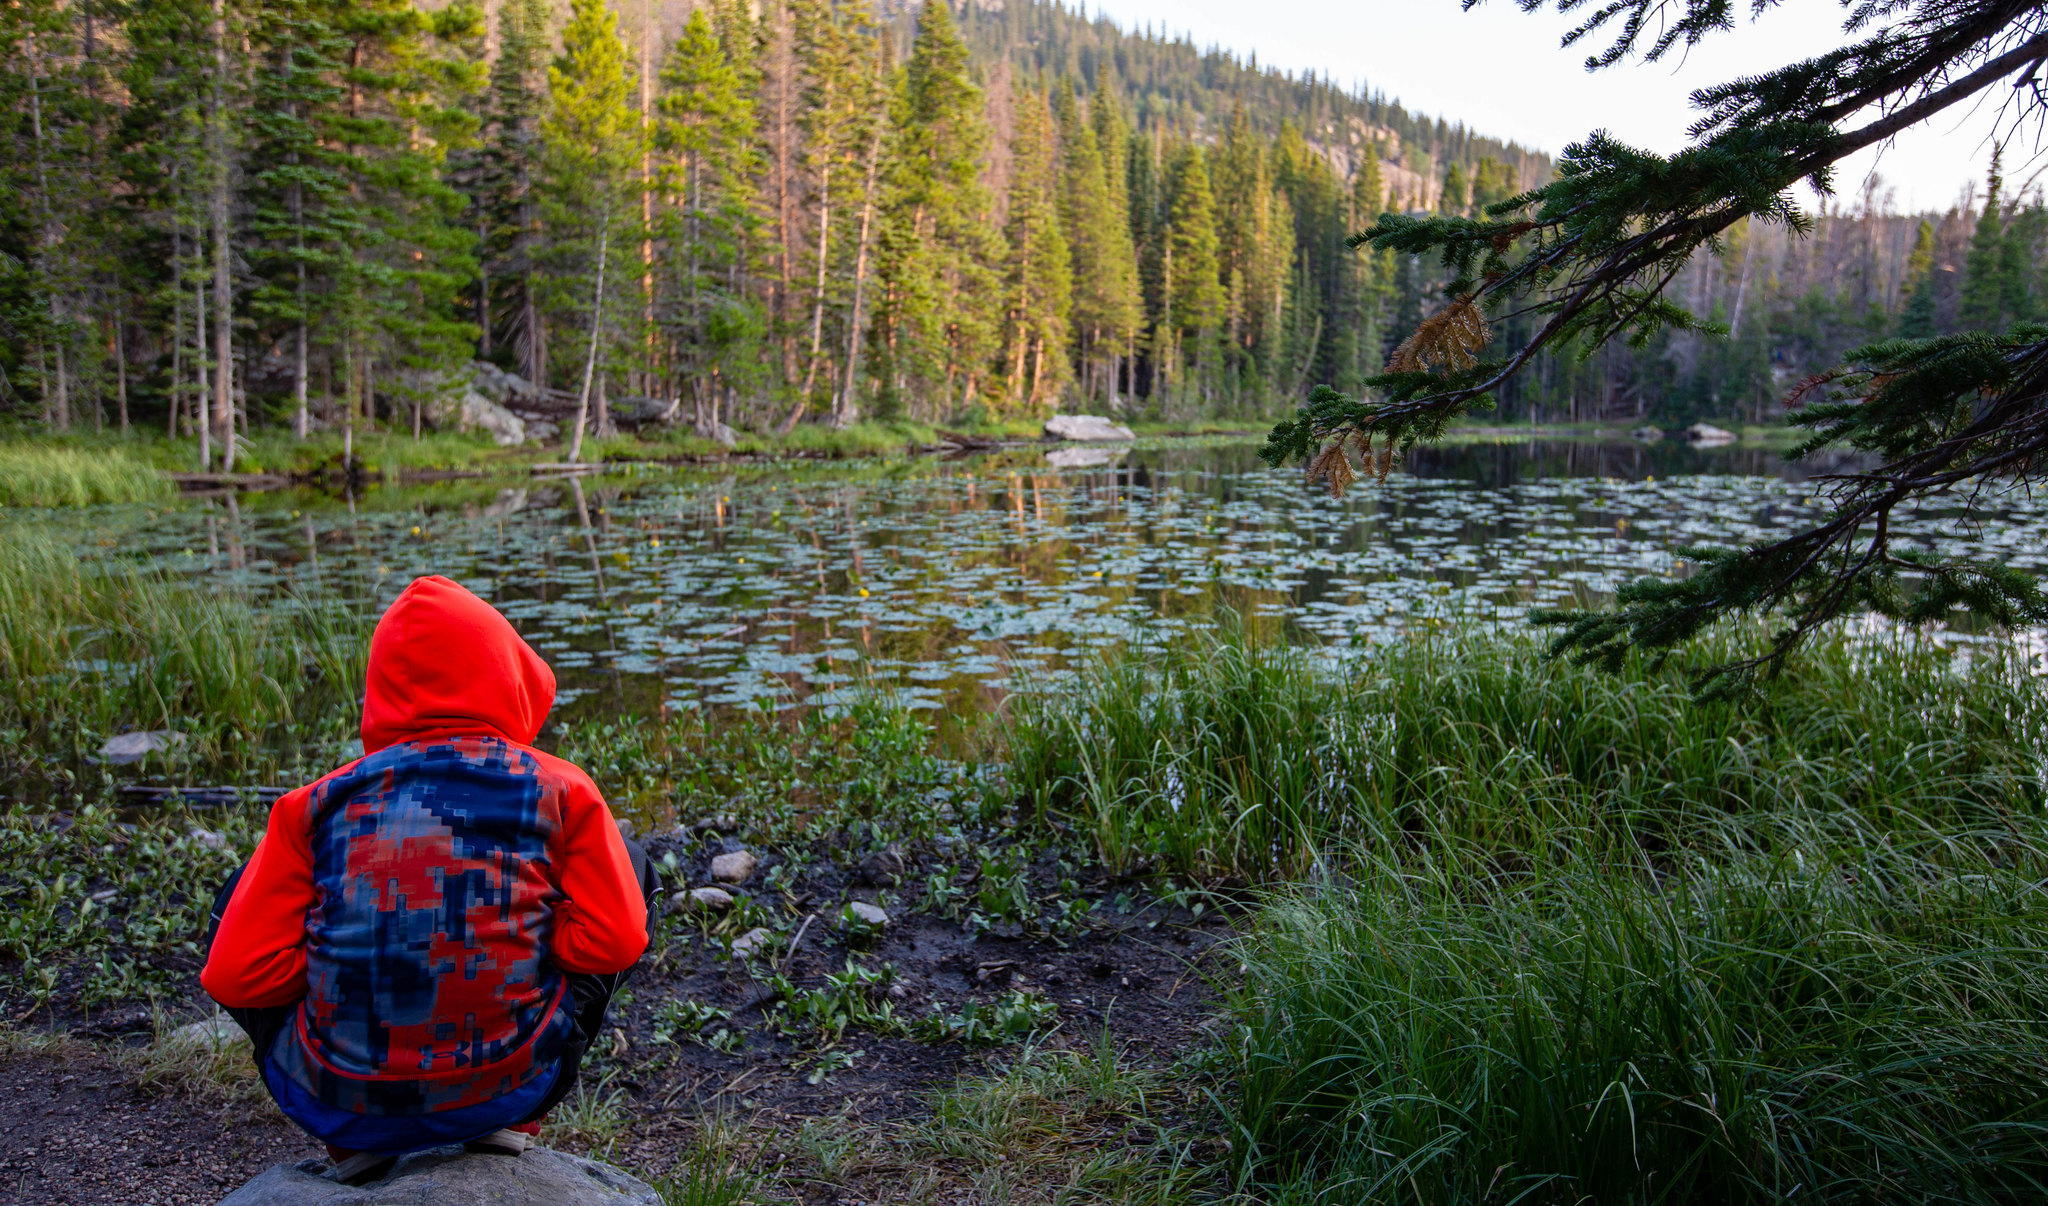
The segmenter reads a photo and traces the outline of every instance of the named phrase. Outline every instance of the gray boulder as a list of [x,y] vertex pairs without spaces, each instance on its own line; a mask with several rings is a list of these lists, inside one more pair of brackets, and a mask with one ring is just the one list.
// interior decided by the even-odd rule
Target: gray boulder
[[322,1159],[271,1167],[220,1202],[219,1206],[544,1206],[662,1206],[663,1199],[652,1187],[610,1166],[543,1148],[533,1148],[519,1156],[468,1153],[458,1146],[404,1156],[380,1181],[352,1188],[329,1179],[330,1166]]
[[1055,415],[1045,423],[1044,433],[1047,438],[1086,442],[1097,441],[1129,441],[1135,439],[1134,433],[1127,427],[1115,424],[1107,418],[1094,415]]
[[425,406],[425,418],[438,429],[455,429],[466,433],[479,432],[489,435],[498,446],[509,447],[524,443],[526,438],[526,421],[471,386],[463,386],[433,395]]
[[734,429],[724,422],[715,420],[699,423],[693,419],[692,425],[694,433],[701,438],[710,440],[726,448],[734,448],[737,442],[737,434]]
[[1733,442],[1739,438],[1736,433],[1701,421],[1685,429],[1685,436],[1692,443],[1702,445],[1713,445]]
[[515,374],[507,372],[488,362],[473,362],[471,388],[491,401],[501,406],[536,405],[540,398],[539,390],[534,384]]
[[622,396],[610,400],[609,407],[614,420],[626,423],[643,425],[648,424],[672,425],[679,419],[681,398],[666,400],[643,396]]

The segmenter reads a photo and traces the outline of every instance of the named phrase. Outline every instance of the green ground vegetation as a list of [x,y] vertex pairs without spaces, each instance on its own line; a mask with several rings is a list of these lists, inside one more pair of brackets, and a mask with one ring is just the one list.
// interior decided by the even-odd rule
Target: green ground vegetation
[[2043,826],[1902,833],[1844,809],[1778,805],[1770,815],[1722,827],[1679,852],[1641,851],[1634,862],[1597,856],[1503,859],[1433,826],[1347,847],[1324,878],[1276,898],[1239,948],[1247,970],[1235,1004],[1241,1026],[1227,1108],[1243,1180],[1269,1202],[1561,1202],[1992,1201],[2031,1196],[2048,1176],[2048,1051],[2037,1022],[2048,1002]]
[[147,461],[122,448],[82,448],[35,442],[31,443],[0,443],[0,507],[83,506],[100,503],[151,501],[171,495],[174,491],[171,481],[156,471]]
[[[2037,682],[1992,646],[1961,656],[1906,637],[1870,644],[1839,637],[1815,649],[1811,665],[1769,684],[1756,699],[1708,704],[1693,701],[1683,663],[1655,669],[1638,660],[1612,675],[1545,660],[1539,638],[1452,625],[1410,640],[1339,657],[1228,633],[1126,647],[1087,671],[1079,689],[1027,696],[1006,733],[1012,788],[1043,821],[1076,826],[1110,867],[1161,866],[1184,874],[1266,881],[1309,873],[1331,847],[1418,825],[1433,824],[1493,849],[1524,851],[1682,841],[1690,820],[1804,807],[1850,809],[1883,829],[1997,825],[2039,809],[2043,694]],[[1710,661],[1761,637],[1726,635],[1693,655]]]
[[[174,495],[173,475],[199,472],[195,441],[78,432],[64,436],[22,435],[0,438],[0,507],[46,507],[157,500]],[[386,481],[449,474],[513,477],[564,460],[565,448],[555,443],[503,448],[480,436],[430,432],[416,438],[407,432],[359,431],[347,442],[339,432],[317,432],[300,441],[286,432],[265,429],[240,439],[235,467],[238,474],[340,481],[346,456],[358,474]],[[949,433],[984,440],[1036,440],[1043,425],[1030,420],[992,421],[945,428],[908,420],[859,422],[840,428],[803,424],[788,433],[741,431],[731,448],[692,434],[685,428],[665,428],[584,441],[584,462],[645,463],[890,460],[941,448]],[[1244,429],[1216,423],[1177,424],[1154,422],[1135,426],[1139,438],[1251,434]]]

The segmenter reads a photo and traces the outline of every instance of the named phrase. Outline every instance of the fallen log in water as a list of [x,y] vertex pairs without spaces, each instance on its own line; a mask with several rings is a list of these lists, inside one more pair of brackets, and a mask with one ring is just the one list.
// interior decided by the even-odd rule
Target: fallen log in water
[[291,479],[283,475],[262,473],[256,474],[216,473],[167,473],[166,477],[182,489],[200,488],[261,489],[279,489],[291,484]]

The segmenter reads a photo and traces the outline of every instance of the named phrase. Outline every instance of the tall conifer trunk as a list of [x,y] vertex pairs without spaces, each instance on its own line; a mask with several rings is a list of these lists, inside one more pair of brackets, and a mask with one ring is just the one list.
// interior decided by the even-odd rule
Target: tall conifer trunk
[[871,140],[867,159],[864,195],[854,274],[854,288],[848,325],[846,365],[835,406],[834,425],[843,428],[855,420],[853,394],[858,385],[864,293],[883,130],[878,122]]
[[40,218],[36,235],[38,284],[49,312],[51,355],[56,364],[53,382],[43,352],[44,339],[38,338],[38,371],[47,424],[61,431],[69,428],[70,420],[62,302],[56,289],[51,263],[56,237],[49,192],[40,84],[41,68],[40,40],[33,31],[24,38],[29,66],[30,111]]
[[232,288],[228,190],[230,182],[225,105],[225,87],[228,68],[228,54],[225,0],[212,0],[215,73],[212,85],[210,123],[213,148],[211,207],[214,265],[213,288],[214,354],[213,409],[210,421],[222,442],[221,471],[232,472],[234,461],[232,421]]
[[599,252],[592,308],[590,335],[575,421],[567,460],[571,463],[579,463],[588,414],[602,321],[602,313],[608,250],[610,215],[607,211],[601,227]]

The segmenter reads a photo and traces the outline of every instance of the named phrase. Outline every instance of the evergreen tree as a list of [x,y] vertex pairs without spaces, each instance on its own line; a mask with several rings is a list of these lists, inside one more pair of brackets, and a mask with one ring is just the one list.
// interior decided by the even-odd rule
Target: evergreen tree
[[757,165],[757,118],[750,81],[744,68],[751,46],[732,47],[727,38],[752,39],[738,16],[725,22],[723,35],[701,8],[691,13],[662,70],[657,144],[662,156],[661,179],[665,197],[660,237],[664,250],[666,290],[662,311],[673,364],[691,394],[696,429],[707,436],[719,430],[721,406],[730,417],[730,392],[758,380],[766,315],[748,290],[749,250],[758,225],[753,180]]
[[[1165,241],[1164,272],[1166,297],[1163,322],[1170,350],[1165,357],[1176,381],[1187,381],[1181,375],[1183,353],[1194,388],[1205,398],[1211,397],[1216,335],[1223,318],[1226,298],[1219,276],[1219,242],[1215,225],[1215,206],[1206,160],[1201,148],[1189,145],[1178,152],[1169,171],[1166,188],[1171,198]],[[1187,396],[1185,383],[1180,395]]]
[[1138,322],[1134,256],[1131,251],[1126,211],[1116,205],[1112,190],[1112,174],[1101,153],[1097,130],[1084,116],[1070,84],[1063,84],[1057,94],[1056,113],[1060,147],[1060,210],[1066,245],[1071,252],[1072,318],[1084,394],[1113,404],[1117,387],[1115,368]]
[[545,105],[545,69],[551,37],[548,0],[505,0],[499,11],[498,53],[491,69],[473,175],[470,215],[478,234],[479,267],[475,319],[480,331],[478,353],[488,359],[502,356],[538,385],[548,384],[547,314],[540,284],[542,223],[536,185],[541,176],[539,121]]
[[1461,166],[1454,162],[1448,167],[1442,188],[1440,210],[1447,214],[1465,216],[1471,208],[1471,200],[1467,180]]
[[881,385],[880,408],[884,414],[901,413],[911,401],[921,402],[931,416],[973,404],[993,363],[1000,332],[996,265],[1003,260],[1000,235],[990,224],[990,203],[979,174],[988,138],[979,89],[970,77],[967,55],[948,5],[927,3],[920,11],[916,38],[896,97],[895,138],[878,267],[881,288],[874,340]]
[[263,327],[284,327],[291,351],[293,432],[303,440],[309,429],[308,387],[322,297],[329,290],[352,220],[347,204],[348,180],[329,148],[330,122],[344,93],[335,78],[347,42],[335,31],[333,11],[318,0],[274,0],[258,12],[252,40],[264,48],[251,106],[252,217],[249,226],[258,280],[248,303],[252,315]]
[[2039,267],[2043,262],[2043,243],[2048,234],[2048,212],[2038,195],[2033,204],[2016,209],[2007,223],[2000,251],[1998,290],[2000,307],[2005,321],[2028,321],[2042,318],[2042,275]]
[[[828,399],[842,396],[834,381],[834,350],[847,341],[827,339],[835,251],[846,242],[844,214],[854,213],[856,271],[864,271],[865,231],[872,227],[872,204],[881,151],[883,96],[872,68],[876,54],[864,5],[835,6],[822,0],[800,0],[792,9],[795,58],[806,84],[799,124],[805,137],[803,164],[814,184],[809,210],[816,233],[813,247],[806,355],[796,400],[778,429],[787,435],[810,406],[821,382]],[[834,407],[834,414],[844,415],[843,403]]]
[[2000,323],[2002,305],[2001,271],[2005,252],[2004,221],[2000,196],[2003,183],[2000,163],[2001,149],[1994,148],[1984,203],[1965,265],[1962,286],[1960,321],[1964,329],[1988,329]]
[[[1053,113],[1044,94],[1025,92],[1016,97],[1006,234],[1009,257],[1005,279],[1006,314],[1003,358],[1007,396],[1012,406],[1038,411],[1057,398],[1068,378],[1068,312],[1077,296],[1060,206],[1062,174],[1055,163]],[[1121,215],[1107,214],[1107,218],[1121,224]]]
[[641,124],[630,106],[629,56],[606,0],[572,0],[569,20],[563,29],[561,50],[549,70],[549,107],[539,126],[544,174],[542,211],[553,246],[551,281],[554,304],[566,323],[584,327],[578,408],[570,435],[568,460],[579,460],[595,384],[598,434],[610,435],[603,369],[616,351],[616,280],[608,292],[606,274],[618,272],[611,262],[614,237],[625,234],[627,195],[635,188]]

